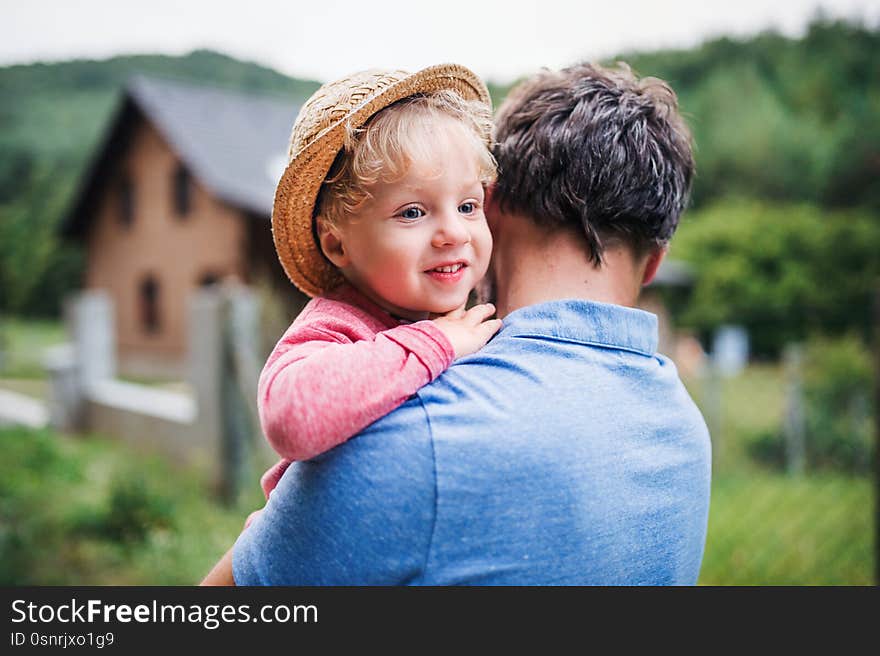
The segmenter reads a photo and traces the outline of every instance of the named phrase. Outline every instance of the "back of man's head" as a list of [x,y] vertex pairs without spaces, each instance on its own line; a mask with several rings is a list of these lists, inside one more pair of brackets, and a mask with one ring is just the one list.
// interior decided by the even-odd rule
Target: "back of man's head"
[[625,63],[613,70],[593,64],[580,64],[558,72],[544,71],[514,88],[498,111],[496,157],[500,171],[493,196],[503,211],[520,214],[551,230],[568,226],[584,231],[593,264],[601,264],[604,247],[612,242],[623,242],[640,254],[655,246],[664,246],[673,235],[689,195],[694,166],[690,133],[678,110],[676,95],[666,83],[656,78],[637,79]]

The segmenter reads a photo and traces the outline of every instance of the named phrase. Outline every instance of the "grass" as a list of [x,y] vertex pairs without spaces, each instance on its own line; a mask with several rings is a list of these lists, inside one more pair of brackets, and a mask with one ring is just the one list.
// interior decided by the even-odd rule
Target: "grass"
[[741,375],[713,382],[705,379],[685,381],[689,390],[706,417],[713,440],[713,481],[708,532],[700,583],[712,585],[870,585],[874,583],[874,497],[870,477],[815,471],[796,477],[758,465],[749,455],[748,445],[759,433],[781,431],[785,405],[785,379],[780,365],[750,365]]
[[748,438],[764,431],[770,431],[781,427],[785,404],[785,382],[781,367],[773,364],[756,364],[748,367],[738,376],[712,381],[705,378],[685,380],[686,386],[703,413],[710,430],[713,446],[713,467],[716,472],[752,468],[752,463],[747,452]]
[[[146,457],[121,443],[93,437],[72,438],[45,431],[0,429],[0,585],[187,585],[198,581],[234,541],[248,512],[262,503],[254,471],[246,497],[232,509],[218,504],[204,478],[157,458]],[[685,382],[709,422],[713,439],[713,482],[708,534],[700,580],[703,585],[870,585],[874,583],[874,501],[870,478],[832,473],[811,473],[797,478],[758,465],[749,457],[748,444],[758,433],[780,429],[785,402],[785,384],[779,365],[752,365],[739,376],[712,383],[702,378]],[[0,328],[6,337],[8,358],[0,375],[0,386],[38,397],[45,394],[46,379],[41,367],[41,350],[64,339],[60,323],[5,320]]]
[[9,379],[46,379],[46,373],[42,364],[46,348],[67,341],[63,325],[59,320],[40,320],[3,317],[0,321],[0,378]]
[[[5,317],[0,320],[0,388],[46,400],[48,393],[48,376],[43,364],[46,350],[50,347],[67,341],[64,325],[60,320],[46,320]],[[187,391],[187,387],[179,381],[129,376],[120,376],[119,379],[128,382],[177,391]]]
[[816,475],[794,478],[779,473],[754,471],[748,474],[716,476],[713,484],[708,535],[700,578],[700,584],[717,585],[872,585],[874,581],[874,511],[871,480],[838,475]]
[[136,453],[123,444],[94,437],[70,438],[47,431],[33,431],[15,428],[0,430],[0,447],[5,455],[0,461],[0,585],[188,585],[198,582],[237,537],[248,511],[262,503],[255,473],[247,497],[233,508],[223,507],[210,493],[206,479],[189,470],[182,470],[161,459]]
[[[0,585],[188,585],[198,581],[237,537],[247,512],[261,504],[255,473],[245,499],[230,509],[220,505],[208,491],[206,480],[157,458],[145,457],[122,444],[94,437],[70,438],[47,431],[0,430],[0,446],[5,456],[0,462]],[[707,544],[699,583],[707,585],[871,585],[873,574],[873,511],[870,480],[833,474],[798,478],[756,469],[749,472],[729,472],[714,478]]]
[[0,378],[0,389],[7,390],[42,400],[47,400],[49,391],[49,381],[45,379],[17,378]]

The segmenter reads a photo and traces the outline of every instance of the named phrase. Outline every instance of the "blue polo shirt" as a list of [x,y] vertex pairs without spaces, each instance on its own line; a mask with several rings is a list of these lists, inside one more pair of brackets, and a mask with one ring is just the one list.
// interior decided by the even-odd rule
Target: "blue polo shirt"
[[232,561],[238,585],[456,585],[563,585],[696,584],[705,541],[710,489],[710,440],[705,424],[668,358],[657,354],[657,317],[635,308],[567,299],[523,308],[508,315],[499,334],[484,349],[460,360],[401,407],[340,446],[312,460],[289,467],[262,514],[237,540]]

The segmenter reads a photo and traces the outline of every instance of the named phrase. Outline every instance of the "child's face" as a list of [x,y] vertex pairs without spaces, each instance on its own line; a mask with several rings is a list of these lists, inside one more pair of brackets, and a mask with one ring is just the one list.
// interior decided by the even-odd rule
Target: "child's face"
[[479,175],[477,157],[459,125],[444,121],[433,127],[431,136],[433,152],[428,161],[414,161],[405,177],[393,183],[378,183],[369,189],[371,196],[359,211],[335,229],[341,245],[341,254],[335,262],[350,281],[369,297],[394,315],[415,320],[426,318],[429,313],[444,313],[457,308],[466,302],[469,292],[485,274],[491,253],[492,241],[484,213],[484,191]]

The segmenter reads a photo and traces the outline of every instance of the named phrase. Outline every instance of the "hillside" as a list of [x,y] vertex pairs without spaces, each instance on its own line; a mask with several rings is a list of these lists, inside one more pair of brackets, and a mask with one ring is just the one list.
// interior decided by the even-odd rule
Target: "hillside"
[[692,50],[624,54],[620,57],[640,72],[670,81],[692,126],[697,147],[698,174],[694,201],[697,206],[708,200],[730,195],[813,202],[832,207],[870,206],[880,210],[880,186],[874,182],[880,177],[880,31],[862,25],[816,20],[803,39],[791,39],[769,32],[746,40],[716,39]]
[[179,57],[149,55],[117,57],[103,61],[77,61],[49,64],[18,65],[0,69],[0,309],[33,314],[55,314],[64,291],[77,286],[82,257],[78,245],[59,243],[55,229],[72,196],[73,191],[106,126],[127,79],[134,73],[145,73],[230,88],[280,95],[298,104],[320,86],[316,81],[292,79],[258,64],[239,61],[219,53],[201,50]]
[[119,97],[119,93],[128,78],[136,72],[194,81],[228,88],[275,94],[297,101],[308,97],[318,86],[318,82],[293,79],[258,64],[243,62],[215,52],[200,50],[183,57],[156,56],[150,55],[118,57],[104,61],[76,61],[54,64],[19,65],[0,69],[0,163],[0,203],[11,201],[20,193],[22,178],[28,178],[35,167],[50,161],[62,166],[66,175],[79,170],[89,156]]

